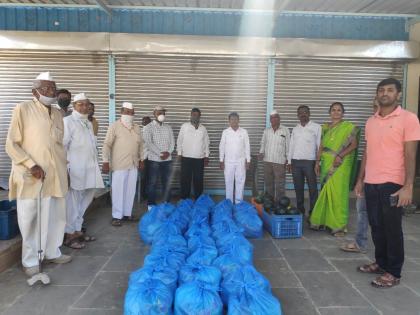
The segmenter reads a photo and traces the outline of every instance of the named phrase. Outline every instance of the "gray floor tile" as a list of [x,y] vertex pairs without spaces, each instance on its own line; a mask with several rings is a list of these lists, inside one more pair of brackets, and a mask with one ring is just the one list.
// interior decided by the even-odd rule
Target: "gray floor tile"
[[277,258],[273,259],[272,258],[268,258],[266,259],[254,259],[254,265],[260,272],[273,270],[274,271],[290,271],[290,270],[285,259],[281,258]]
[[95,309],[70,309],[66,315],[121,315],[123,311],[119,310],[115,310]]
[[373,308],[369,307],[362,308],[348,307],[331,307],[327,308],[319,308],[320,313],[323,315],[379,315],[380,313]]
[[117,271],[130,272],[143,266],[143,262],[144,258],[149,252],[148,248],[143,248],[131,246],[125,246],[121,245],[115,252],[114,254],[108,262],[104,267],[103,271]]
[[76,308],[91,308],[116,309],[122,309],[123,307],[125,293],[128,283],[128,272],[100,272],[88,289],[73,307]]
[[103,267],[109,258],[108,257],[100,256],[86,257],[88,256],[75,256],[71,262],[67,264],[59,265],[53,270],[49,274],[54,284],[67,285],[86,285],[90,284],[96,275],[99,270]]
[[281,304],[283,315],[318,315],[316,309],[309,298],[304,289],[298,288],[277,288],[272,290],[274,296],[278,298]]
[[302,284],[307,290],[312,299],[318,307],[337,306],[368,306],[368,302],[363,298],[339,272],[297,272],[297,275],[302,283]]
[[286,271],[270,270],[268,271],[263,271],[261,272],[269,281],[272,288],[297,288],[302,287],[298,279],[293,272]]
[[282,251],[285,258],[289,264],[292,269],[296,271],[336,271],[333,267],[317,250],[311,249],[284,249]]
[[30,289],[26,282],[26,277],[20,267],[15,266],[1,273],[0,274],[0,310],[8,307],[14,303],[17,299],[27,293]]
[[74,251],[74,255],[77,256],[90,256],[88,257],[97,256],[104,256],[108,257],[113,255],[113,254],[117,249],[120,244],[120,242],[113,241],[113,242],[109,241],[105,242],[101,241],[97,241],[93,242],[89,242],[84,249],[76,250]]
[[402,276],[402,280],[401,280],[403,284],[409,287],[420,295],[420,272],[415,272],[405,271],[407,272],[403,272]]
[[331,259],[330,261],[348,280],[348,281],[357,286],[366,286],[374,279],[374,275],[366,274],[357,271],[357,267],[372,262],[367,259],[361,259],[347,260]]
[[33,315],[50,315],[65,314],[67,308],[75,302],[81,295],[86,288],[86,286],[60,286],[52,285],[44,286],[38,285],[34,287],[23,296],[18,299],[12,306],[5,311],[2,315],[24,315],[28,314]]
[[281,258],[282,256],[278,249],[277,248],[274,244],[272,240],[257,240],[253,239],[255,240],[250,240],[251,242],[254,246],[254,259],[273,258]]
[[312,243],[308,240],[305,238],[300,238],[298,239],[274,239],[274,243],[281,249],[287,249],[291,248],[296,249],[302,248],[300,249],[307,249],[312,248],[314,247]]
[[405,240],[404,243],[405,253],[406,257],[413,258],[420,258],[420,242],[415,241],[411,240]]

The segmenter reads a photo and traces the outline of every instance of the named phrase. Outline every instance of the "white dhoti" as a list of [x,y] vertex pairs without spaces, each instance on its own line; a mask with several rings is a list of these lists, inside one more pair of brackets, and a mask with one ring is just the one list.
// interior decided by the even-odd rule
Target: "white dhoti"
[[138,172],[137,168],[134,168],[126,170],[117,170],[112,172],[112,217],[116,219],[122,219],[123,216],[131,216],[136,191],[136,187]]
[[66,199],[66,216],[67,220],[65,230],[66,233],[72,234],[77,231],[81,231],[83,220],[84,213],[91,203],[94,197],[95,189],[76,190],[72,188],[70,188],[67,194]]
[[[243,194],[246,176],[246,171],[245,160],[234,162],[225,162],[224,174],[225,178],[226,199],[228,199],[235,203],[238,203],[243,200]],[[235,186],[235,199],[233,195],[234,190]]]
[[[62,245],[66,221],[65,206],[65,198],[48,197],[41,200],[41,247],[43,251],[43,257],[50,259],[61,257],[61,252],[59,248]],[[33,267],[38,265],[38,242],[37,219],[37,199],[17,199],[17,206],[18,222],[22,237],[22,265],[25,267]]]

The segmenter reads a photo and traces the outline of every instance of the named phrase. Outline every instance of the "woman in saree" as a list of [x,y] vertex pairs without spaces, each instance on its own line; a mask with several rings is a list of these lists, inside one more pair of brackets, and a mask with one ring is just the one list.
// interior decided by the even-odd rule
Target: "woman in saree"
[[348,222],[349,202],[349,192],[356,173],[357,149],[360,132],[359,128],[350,122],[343,120],[344,110],[343,104],[339,102],[335,102],[330,107],[329,112],[332,122],[322,125],[322,138],[315,167],[315,171],[320,180],[322,188],[310,218],[310,224],[312,229],[319,230],[328,228],[334,236],[343,236],[347,232],[346,227]]

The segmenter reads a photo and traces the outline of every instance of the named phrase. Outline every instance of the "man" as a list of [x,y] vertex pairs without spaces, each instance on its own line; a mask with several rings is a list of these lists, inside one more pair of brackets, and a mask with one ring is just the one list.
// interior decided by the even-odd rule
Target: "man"
[[226,199],[228,199],[235,203],[238,203],[243,200],[243,194],[246,176],[246,170],[248,170],[250,165],[250,145],[247,131],[239,126],[239,115],[235,112],[231,112],[228,117],[230,127],[223,131],[219,147],[220,169],[224,170],[226,193]]
[[174,149],[175,142],[172,128],[164,122],[166,118],[166,110],[161,106],[156,106],[153,113],[155,119],[151,123],[144,127],[144,138],[148,156],[148,170],[149,174],[148,181],[148,209],[150,210],[152,206],[156,204],[156,194],[158,175],[161,179],[163,199],[166,201],[170,201],[170,192],[171,166],[172,160],[171,155]]
[[[141,181],[141,195],[143,199],[147,199],[147,191],[148,181],[147,183],[148,175],[148,158],[147,149],[144,145],[144,167],[142,172]],[[142,126],[143,128],[148,125],[152,121],[150,117],[145,115],[142,119]]]
[[64,137],[63,144],[67,154],[67,166],[70,182],[70,188],[66,198],[67,219],[65,231],[66,233],[64,245],[74,249],[80,249],[86,246],[79,241],[95,241],[94,237],[85,235],[82,231],[83,216],[86,210],[94,198],[95,190],[104,186],[98,162],[98,156],[96,148],[96,142],[92,126],[88,119],[89,107],[90,101],[83,92],[74,96],[73,107],[73,111],[71,115],[64,118]]
[[259,157],[260,160],[264,160],[264,175],[266,192],[277,201],[285,195],[285,176],[288,152],[290,140],[290,134],[288,129],[280,124],[280,116],[277,111],[273,110],[270,115],[270,121],[271,127],[264,130],[263,136],[261,142]]
[[[367,249],[368,235],[368,218],[366,206],[366,200],[361,187],[356,185],[355,189],[356,197],[357,224],[357,228],[356,235],[354,241],[344,244],[339,248],[345,252],[360,253],[366,253]],[[360,177],[363,178],[365,173],[364,172],[366,159],[362,159],[359,172],[362,176]],[[379,107],[378,102],[375,97],[373,104],[373,114],[375,114]]]
[[310,108],[305,105],[300,105],[297,110],[297,116],[300,122],[293,128],[290,143],[290,148],[288,154],[288,172],[292,172],[298,210],[305,216],[304,197],[304,191],[305,177],[308,185],[310,201],[309,217],[311,213],[318,197],[317,180],[315,172],[315,164],[318,150],[320,145],[322,132],[320,125],[310,120]]
[[365,273],[382,274],[370,283],[375,287],[389,288],[399,284],[404,260],[404,244],[402,228],[402,221],[403,207],[412,203],[413,185],[415,173],[415,162],[417,143],[420,138],[420,125],[417,116],[401,108],[398,103],[401,95],[401,83],[393,77],[380,82],[377,87],[377,98],[379,105],[378,113],[368,119],[365,130],[366,148],[364,157],[365,169],[360,172],[355,192],[360,193],[363,182],[367,207],[369,223],[371,227],[372,238],[375,246],[375,262],[358,267],[358,271]]
[[195,199],[196,199],[203,193],[203,187],[204,167],[208,166],[209,160],[209,137],[206,129],[201,123],[200,125],[201,112],[199,108],[193,108],[191,111],[190,122],[184,123],[181,127],[177,141],[177,146],[178,156],[181,160],[181,198],[185,199],[190,197],[191,185],[191,181],[193,181],[193,187]]
[[71,102],[71,93],[66,89],[61,89],[57,91],[57,102],[59,107],[59,111],[60,111],[63,117],[67,117],[67,116],[71,115],[72,111],[70,110],[68,110],[68,108]]
[[133,122],[135,114],[132,103],[124,102],[121,109],[121,118],[110,126],[109,126],[103,146],[102,152],[103,162],[103,172],[108,173],[112,170],[112,220],[111,225],[121,227],[121,219],[133,221],[132,212],[136,189],[136,185],[138,174],[138,169],[143,169],[143,139],[141,130],[139,125]]
[[99,127],[97,119],[94,117],[95,109],[95,104],[91,102],[89,104],[89,108],[88,119],[92,124],[94,136],[97,137],[98,135],[98,131]]
[[[31,276],[38,272],[38,240],[37,219],[41,220],[41,229],[42,233],[41,246],[44,255],[43,259],[53,263],[66,263],[71,261],[71,257],[62,254],[59,248],[62,244],[66,220],[64,196],[67,192],[66,154],[63,145],[63,120],[59,110],[51,106],[56,101],[56,85],[49,72],[39,74],[33,84],[32,93],[34,97],[32,101],[27,101],[17,105],[14,110],[6,142],[6,151],[12,161],[12,167],[9,184],[10,190],[9,199],[17,199],[17,206],[18,222],[22,237],[22,264],[27,275]],[[41,187],[41,218],[37,218],[37,200]]]

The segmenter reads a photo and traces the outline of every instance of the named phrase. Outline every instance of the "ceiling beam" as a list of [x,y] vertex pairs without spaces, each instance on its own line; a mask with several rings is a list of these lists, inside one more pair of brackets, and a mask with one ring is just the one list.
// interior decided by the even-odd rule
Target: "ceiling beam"
[[95,1],[100,8],[105,11],[108,15],[112,16],[112,9],[110,8],[105,0],[95,0]]

